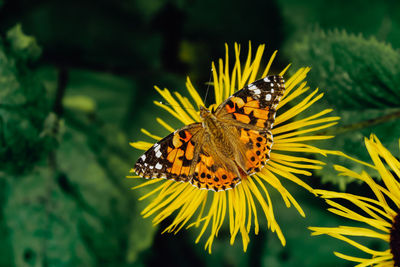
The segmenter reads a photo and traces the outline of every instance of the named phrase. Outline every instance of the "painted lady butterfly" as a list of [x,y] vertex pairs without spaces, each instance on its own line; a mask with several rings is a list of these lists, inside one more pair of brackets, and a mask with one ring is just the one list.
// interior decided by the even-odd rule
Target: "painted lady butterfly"
[[190,124],[174,132],[155,144],[139,158],[135,165],[134,169],[137,174],[146,178],[164,178],[182,182],[188,182],[201,189],[208,189],[216,191],[220,191],[233,188],[248,176],[260,171],[268,161],[273,141],[271,130],[275,119],[276,109],[285,89],[284,81],[281,76],[267,76],[248,85],[235,93],[218,106],[215,111],[211,111],[204,107],[200,107],[200,115],[202,122]]

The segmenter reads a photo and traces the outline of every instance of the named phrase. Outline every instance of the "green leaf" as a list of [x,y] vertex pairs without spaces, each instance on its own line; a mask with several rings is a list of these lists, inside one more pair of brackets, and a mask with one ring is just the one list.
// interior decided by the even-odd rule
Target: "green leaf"
[[[130,104],[136,93],[136,84],[129,79],[99,72],[75,69],[69,72],[69,81],[63,103],[66,113],[66,124],[72,126],[77,130],[83,133],[86,138],[81,142],[86,143],[107,176],[107,180],[99,182],[93,187],[100,188],[104,186],[104,192],[114,187],[118,190],[119,197],[125,199],[129,204],[123,212],[124,216],[113,213],[104,217],[114,217],[115,224],[119,221],[121,232],[117,235],[125,235],[120,237],[126,247],[120,251],[127,263],[138,263],[141,259],[138,255],[152,244],[154,234],[157,228],[153,226],[149,220],[145,220],[140,216],[140,212],[148,202],[144,201],[138,203],[137,199],[142,195],[147,193],[149,189],[130,191],[129,187],[136,185],[133,180],[125,178],[131,168],[136,156],[128,145],[129,141],[126,135],[121,129],[125,127],[125,121],[132,122],[132,118],[126,118],[130,108]],[[84,169],[84,173],[77,173],[77,180],[81,177],[93,177],[93,171]],[[90,202],[94,204],[100,202],[96,195]],[[99,248],[104,247],[106,242],[99,240]],[[85,158],[81,158],[77,161],[85,162]],[[72,161],[66,156],[65,162]],[[104,210],[104,207],[98,207],[97,210]],[[107,247],[107,251],[112,250]]]
[[45,118],[47,117],[50,109],[43,83],[37,79],[35,73],[28,66],[26,61],[34,56],[31,48],[36,47],[31,37],[27,37],[22,34],[20,27],[18,26],[9,32],[9,42],[4,42],[0,37],[0,144],[0,169],[5,171],[22,172],[29,169],[33,163],[40,159],[47,147],[54,145],[51,139],[41,135]]
[[9,232],[9,228],[5,219],[4,211],[4,207],[6,204],[9,193],[9,184],[4,174],[0,172],[0,266],[14,266],[14,258]]
[[17,24],[7,32],[7,41],[9,42],[12,52],[19,58],[23,60],[36,60],[41,54],[41,49],[38,45],[35,38],[32,36],[25,35],[22,31],[21,24]]
[[75,113],[93,114],[102,121],[117,124],[121,123],[125,118],[131,100],[135,95],[137,86],[132,80],[122,77],[120,77],[106,73],[79,69],[73,69],[69,71],[69,81],[66,89],[66,93],[63,100],[63,104],[65,108]]
[[[364,145],[364,138],[373,133],[377,135],[385,146],[392,151],[397,151],[400,127],[400,53],[389,46],[379,42],[375,38],[365,39],[359,35],[348,34],[343,31],[335,31],[326,33],[319,29],[317,29],[304,36],[300,41],[293,43],[287,52],[295,65],[302,66],[307,65],[313,67],[307,79],[311,88],[320,87],[325,94],[323,99],[311,107],[309,113],[315,113],[323,109],[331,108],[335,111],[331,115],[341,116],[341,120],[338,125],[322,133],[329,135],[337,135],[334,139],[319,143],[319,147],[335,150],[339,150],[355,158],[370,162],[369,156]],[[364,168],[358,163],[341,157],[329,158],[318,156],[320,160],[328,162],[328,166],[318,173],[322,176],[322,182],[332,182],[340,185],[341,189],[345,188],[346,184],[351,181],[345,177],[338,177],[332,166],[334,164],[339,164],[359,172]]]
[[367,5],[357,1],[351,1],[339,0],[334,3],[329,1],[309,0],[302,1],[290,0],[277,0],[285,25],[287,38],[307,35],[310,25],[319,25],[322,29],[327,30],[335,28],[344,29],[349,32],[356,33],[360,32],[366,36],[375,36],[378,40],[390,42],[396,48],[400,47],[400,11],[400,3],[394,0],[388,1],[370,0]]
[[297,65],[307,65],[313,67],[308,77],[311,86],[323,88],[326,93],[326,101],[337,108],[354,110],[355,109],[375,109],[400,107],[400,62],[400,53],[396,51],[389,45],[379,42],[375,38],[365,39],[360,35],[347,34],[345,31],[335,31],[326,33],[318,29],[304,36],[303,40],[297,42],[287,51],[293,62]]
[[28,175],[12,180],[10,184],[10,195],[7,203],[5,207],[5,215],[10,236],[16,266],[60,266],[83,265],[94,265],[94,260],[81,237],[78,226],[79,218],[81,215],[76,202],[63,192],[58,185],[53,173],[49,169],[41,167],[32,172]]
[[[120,181],[126,181],[118,168],[111,171],[100,162],[98,157],[89,146],[85,135],[67,127],[64,138],[56,152],[48,155],[49,166],[44,162],[30,173],[17,179],[9,179],[9,196],[4,208],[5,220],[11,232],[9,236],[16,266],[92,266],[100,264],[104,266],[119,266],[136,260],[138,254],[151,244],[155,228],[150,223],[140,218],[135,192],[128,191],[126,185],[119,184],[109,176],[119,175]],[[129,164],[112,155],[108,158],[117,166],[126,170]]]

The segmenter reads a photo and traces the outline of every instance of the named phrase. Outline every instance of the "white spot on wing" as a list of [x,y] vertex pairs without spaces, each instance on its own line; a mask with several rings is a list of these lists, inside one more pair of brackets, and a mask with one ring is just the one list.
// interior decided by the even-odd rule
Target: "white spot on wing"
[[269,78],[267,77],[265,77],[264,80],[266,82],[270,82]]
[[161,170],[162,169],[162,165],[159,163],[158,162],[155,166],[156,169]]
[[274,89],[271,89],[271,93],[274,93]]
[[156,155],[157,158],[160,158],[162,154],[160,151],[157,151],[155,155]]
[[266,100],[269,101],[270,101],[272,97],[271,94],[267,94],[265,97]]
[[253,91],[258,89],[258,87],[254,85],[250,84],[248,88],[248,89]]
[[160,147],[160,144],[156,143],[154,146],[154,149],[156,152],[159,151]]
[[146,158],[147,157],[143,154],[141,157],[141,161],[142,159],[144,161]]
[[253,91],[255,95],[257,95],[261,94],[261,90],[257,89]]
[[274,86],[274,83],[271,83],[270,85],[271,87]]

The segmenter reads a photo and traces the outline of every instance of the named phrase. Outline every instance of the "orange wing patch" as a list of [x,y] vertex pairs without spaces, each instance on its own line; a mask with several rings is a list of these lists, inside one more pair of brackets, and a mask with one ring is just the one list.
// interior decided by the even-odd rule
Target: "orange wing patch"
[[221,191],[233,188],[242,181],[236,174],[220,164],[216,163],[212,157],[204,153],[204,151],[201,151],[198,163],[196,165],[192,180],[190,182],[195,186],[201,189],[205,189],[217,191]]
[[269,131],[271,129],[275,119],[276,109],[281,97],[282,97],[285,87],[283,78],[279,76],[269,76],[254,82],[240,90],[226,100],[222,103],[222,108],[217,108],[216,116],[217,115],[229,120],[235,120],[243,124],[250,124]]
[[200,131],[203,130],[200,124],[193,124],[172,133],[157,143],[139,158],[135,165],[135,170],[138,175],[147,178],[163,178],[186,182],[190,180],[190,167],[193,163],[195,151],[195,144],[196,138],[192,138]]
[[246,151],[246,171],[249,176],[261,170],[269,159],[269,156],[273,142],[272,135],[270,131],[262,132],[258,132],[258,131],[241,128],[240,130],[240,138],[241,142],[245,145]]

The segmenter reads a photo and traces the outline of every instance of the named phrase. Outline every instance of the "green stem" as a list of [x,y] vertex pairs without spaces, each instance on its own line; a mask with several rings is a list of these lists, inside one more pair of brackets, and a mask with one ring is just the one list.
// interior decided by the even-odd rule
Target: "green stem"
[[375,118],[363,121],[358,122],[353,124],[340,126],[333,129],[329,129],[319,134],[322,135],[337,135],[366,128],[392,120],[400,118],[400,110],[395,111],[395,112],[388,114]]

